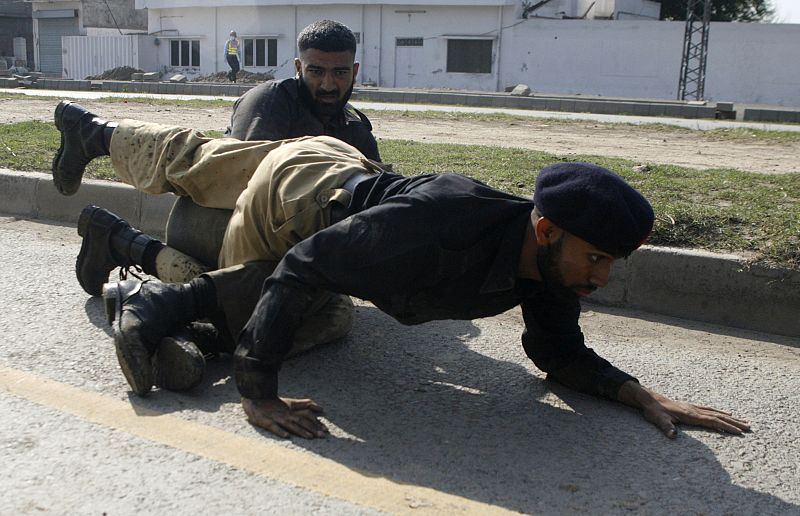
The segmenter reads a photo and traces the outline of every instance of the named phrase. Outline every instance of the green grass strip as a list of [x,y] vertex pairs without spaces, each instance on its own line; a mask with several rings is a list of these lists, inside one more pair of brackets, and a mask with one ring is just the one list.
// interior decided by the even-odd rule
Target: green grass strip
[[[743,253],[770,264],[800,270],[800,174],[762,175],[727,169],[697,170],[674,166],[651,165],[645,170],[635,168],[637,163],[628,160],[588,156],[567,158],[530,150],[454,144],[433,144],[399,140],[382,140],[380,144],[383,160],[405,175],[453,172],[471,176],[499,189],[524,196],[531,196],[538,169],[548,164],[561,161],[586,161],[609,168],[624,177],[647,197],[655,208],[657,220],[650,244]],[[0,167],[23,171],[49,171],[51,160],[59,144],[59,134],[51,123],[26,122],[0,125]],[[114,174],[108,158],[92,161],[87,172],[88,177],[114,180]],[[221,133],[213,132],[208,136],[219,137]]]

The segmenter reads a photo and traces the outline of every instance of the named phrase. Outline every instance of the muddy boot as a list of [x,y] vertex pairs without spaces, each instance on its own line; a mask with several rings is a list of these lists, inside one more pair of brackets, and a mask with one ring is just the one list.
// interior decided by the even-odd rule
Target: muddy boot
[[210,323],[193,322],[189,325],[179,329],[173,334],[162,339],[152,359],[155,386],[172,391],[181,392],[191,390],[200,384],[204,375],[207,361],[214,359],[227,350],[218,330]]
[[[204,286],[195,281],[184,285],[167,284],[156,281],[144,281],[128,280],[104,285],[103,291],[108,317],[113,320],[112,327],[118,361],[125,377],[134,392],[140,396],[146,395],[156,382],[156,370],[164,387],[183,387],[196,385],[202,377],[205,362],[198,359],[203,357],[199,352],[185,345],[187,339],[175,338],[164,341],[165,337],[176,337],[178,331],[192,321],[207,316],[216,306],[215,294],[210,301]],[[166,370],[172,371],[179,377],[166,380]],[[154,368],[153,358],[157,354],[159,365]]]
[[[76,262],[76,276],[83,289],[92,296],[100,296],[103,285],[108,281],[109,273],[117,267],[121,267],[126,271],[132,267],[138,268],[144,265],[145,250],[154,254],[165,246],[161,242],[131,227],[129,223],[111,212],[90,204],[81,213],[78,223],[78,234],[84,238]],[[150,275],[153,271],[145,270]]]
[[223,337],[221,332],[216,328],[215,324],[204,322],[194,322],[186,327],[186,331],[190,338],[196,345],[207,361],[217,357],[223,353],[233,353],[235,346],[231,346]]
[[62,195],[73,195],[79,188],[86,165],[94,158],[101,156],[109,155],[109,147],[112,133],[117,124],[100,119],[79,105],[69,101],[61,101],[55,109],[54,119],[56,127],[61,134],[60,146],[52,162],[52,168],[53,180],[56,187]]
[[206,365],[204,353],[200,350],[196,342],[197,337],[188,326],[177,330],[174,334],[163,338],[159,344],[152,358],[154,385],[161,388],[178,392],[191,390],[201,383]]

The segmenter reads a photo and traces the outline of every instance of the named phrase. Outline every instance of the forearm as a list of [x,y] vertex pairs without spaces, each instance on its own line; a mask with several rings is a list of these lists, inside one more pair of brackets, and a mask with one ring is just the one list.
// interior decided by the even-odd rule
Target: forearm
[[626,381],[620,388],[616,399],[620,402],[631,407],[639,409],[643,409],[657,402],[660,395],[658,395],[635,381]]
[[283,359],[288,353],[295,332],[312,303],[312,295],[302,289],[287,286],[270,279],[266,285],[263,294],[241,334],[234,356],[234,364],[236,384],[242,396],[251,399],[276,399],[278,391],[278,374]]

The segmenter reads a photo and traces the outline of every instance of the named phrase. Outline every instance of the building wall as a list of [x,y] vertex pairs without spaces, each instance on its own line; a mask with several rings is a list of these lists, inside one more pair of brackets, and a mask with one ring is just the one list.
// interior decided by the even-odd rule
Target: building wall
[[788,106],[800,106],[800,68],[797,64],[800,53],[800,24],[756,24],[734,23],[712,23],[710,28],[707,73],[705,89],[707,98],[714,100],[727,100]]
[[[684,22],[649,21],[541,20],[532,19],[504,31],[501,66],[503,86],[525,83],[538,92],[665,99],[676,99],[681,60],[684,31]],[[800,24],[763,24],[711,23],[709,37],[709,47],[705,95],[708,100],[761,103],[800,106],[800,67],[786,65],[789,56],[800,55]]]
[[98,28],[123,29],[145,31],[147,30],[147,15],[146,10],[135,10],[134,5],[134,0],[81,0],[83,8],[83,23],[86,28]]
[[[499,44],[498,35],[504,19],[513,20],[513,8],[475,6],[462,8],[429,6],[419,9],[407,9],[384,5],[380,13],[382,31],[379,69],[382,85],[394,87],[428,88],[440,83],[452,88],[475,90],[495,90],[497,86],[497,69]],[[447,71],[447,57],[448,40],[459,37],[488,39],[492,41],[492,73],[455,73]],[[397,45],[397,38],[423,38],[423,47],[403,47]]]
[[[274,5],[174,8],[149,8],[148,29],[155,38],[153,64],[155,70],[203,75],[228,70],[221,50],[231,28],[241,36],[274,37],[277,41],[277,65],[248,71],[269,71],[279,78],[293,76],[296,33],[313,20],[328,18],[340,20],[361,36],[356,58],[362,63],[358,82],[370,82],[386,87],[447,88],[496,92],[519,83],[527,84],[536,92],[542,93],[676,99],[684,31],[684,23],[646,20],[588,20],[518,19],[518,5],[431,6],[418,1],[411,5],[375,4]],[[800,24],[759,24],[711,23],[706,90],[707,100],[800,106],[800,67],[792,66],[793,56],[800,55]],[[487,73],[456,73],[447,71],[449,38],[488,38],[491,42],[491,66]],[[200,43],[200,67],[183,70],[169,67],[171,38],[197,39]],[[400,48],[397,38],[421,38],[422,46]],[[578,9],[578,0],[556,0],[569,3]],[[614,3],[619,7],[625,5],[625,0]]]
[[675,98],[681,59],[683,36],[683,24],[676,22],[575,20],[539,20],[531,19],[504,32],[501,65],[503,72],[503,87],[523,82],[535,91],[568,94],[642,97],[667,99]]
[[6,57],[7,65],[11,66],[15,65],[14,38],[25,38],[26,50],[23,55],[16,55],[18,59],[24,60],[27,67],[33,68],[34,64],[33,26],[31,15],[32,10],[30,4],[16,0],[0,0],[0,57]]
[[[256,37],[276,38],[277,42],[277,66],[253,67],[242,67],[247,71],[273,73],[277,78],[291,77],[295,72],[293,61],[296,55],[296,34],[311,21],[326,17],[333,17],[347,24],[355,31],[360,31],[362,7],[357,5],[336,7],[318,6],[311,8],[288,6],[241,6],[185,9],[149,9],[148,30],[160,40],[157,60],[160,67],[193,75],[207,75],[228,69],[223,54],[223,47],[231,30],[235,30],[239,38]],[[200,41],[200,69],[183,69],[170,66],[170,47],[168,42],[173,39],[194,39]]]
[[112,36],[68,36],[62,38],[64,78],[81,80],[121,66],[127,66],[146,71],[156,71],[154,37],[146,35],[114,35]]
[[33,39],[32,20],[28,18],[29,19],[0,16],[0,57],[6,58],[8,66],[13,66],[15,54],[14,49],[14,38],[19,37],[25,38],[26,42],[26,51],[24,56],[18,56],[25,60],[27,66],[32,68],[34,66]]

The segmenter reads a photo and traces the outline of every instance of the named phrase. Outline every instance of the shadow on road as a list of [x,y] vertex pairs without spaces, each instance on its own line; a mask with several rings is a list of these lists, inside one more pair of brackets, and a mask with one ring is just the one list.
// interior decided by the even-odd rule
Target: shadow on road
[[101,297],[88,297],[85,302],[84,309],[88,319],[92,325],[102,330],[110,337],[112,336],[111,328],[107,321],[103,298]]
[[[337,430],[327,439],[307,441],[295,437],[294,444],[367,475],[422,486],[517,511],[541,514],[590,513],[773,514],[797,513],[800,508],[771,495],[736,486],[712,450],[693,436],[701,430],[683,431],[675,441],[668,440],[635,411],[611,402],[595,399],[548,382],[526,362],[520,360],[519,328],[511,318],[501,319],[502,333],[487,335],[469,321],[444,321],[411,327],[401,326],[372,306],[358,306],[354,331],[347,339],[285,362],[281,375],[281,395],[313,398],[326,409],[326,418]],[[208,412],[239,399],[231,374],[230,358],[212,363],[204,385],[191,396],[162,393],[159,410],[191,408]],[[735,448],[740,438],[719,435]],[[487,343],[496,338],[504,339],[498,347]],[[261,432],[265,439],[273,439],[272,434]],[[134,404],[151,405],[140,400]]]

